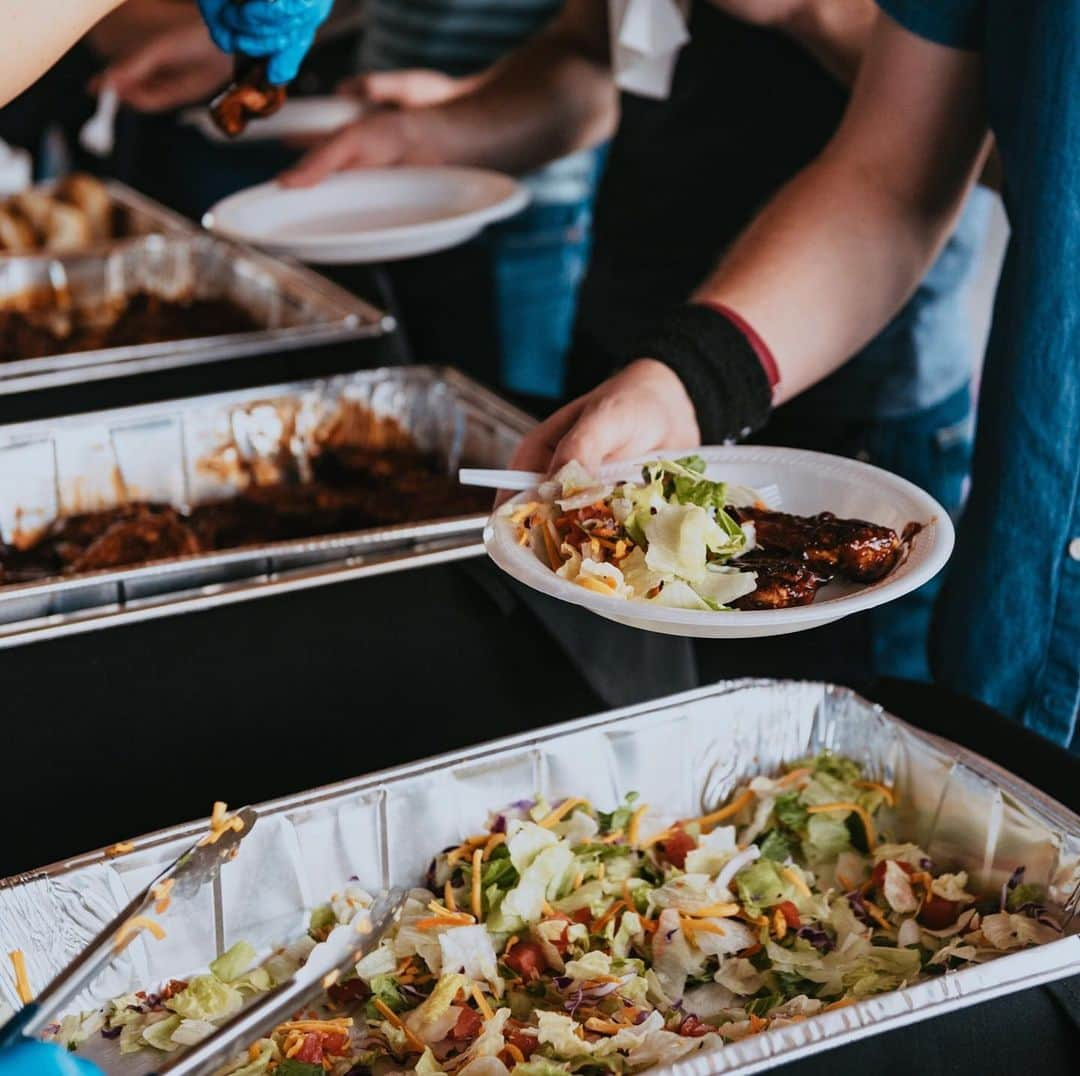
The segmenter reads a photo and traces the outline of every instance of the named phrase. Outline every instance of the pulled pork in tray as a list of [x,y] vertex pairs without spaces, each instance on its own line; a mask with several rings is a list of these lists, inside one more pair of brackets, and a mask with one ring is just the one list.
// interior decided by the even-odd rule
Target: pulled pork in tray
[[232,498],[197,505],[187,512],[162,503],[132,502],[107,509],[60,517],[30,543],[18,548],[0,543],[0,585],[35,581],[57,576],[137,565],[169,558],[301,538],[313,538],[402,523],[445,518],[487,511],[491,498],[483,491],[462,487],[434,459],[407,444],[408,435],[389,419],[369,419],[366,426],[394,427],[398,433],[367,448],[340,443],[342,431],[358,430],[356,418],[331,423],[325,440],[310,460],[310,481],[301,481],[277,463],[268,464],[273,481],[258,481],[259,464],[238,462],[234,448],[204,462],[206,471],[232,472],[246,488]]
[[256,331],[264,327],[245,309],[231,300],[198,298],[169,300],[144,291],[135,293],[113,311],[67,309],[30,302],[21,309],[0,309],[0,363],[109,348]]
[[114,203],[103,183],[92,176],[75,173],[61,180],[51,190],[29,189],[0,201],[0,254],[61,253],[81,250],[97,242],[125,237],[130,230],[126,209]]

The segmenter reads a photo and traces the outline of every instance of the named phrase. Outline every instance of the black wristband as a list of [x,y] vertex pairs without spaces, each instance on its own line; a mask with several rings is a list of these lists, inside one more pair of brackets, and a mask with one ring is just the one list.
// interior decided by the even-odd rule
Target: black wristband
[[721,313],[703,305],[687,304],[669,313],[655,329],[639,341],[633,352],[634,358],[652,358],[666,364],[678,375],[695,407],[703,444],[717,444],[746,435],[764,425],[771,410],[772,390],[758,354],[742,330]]

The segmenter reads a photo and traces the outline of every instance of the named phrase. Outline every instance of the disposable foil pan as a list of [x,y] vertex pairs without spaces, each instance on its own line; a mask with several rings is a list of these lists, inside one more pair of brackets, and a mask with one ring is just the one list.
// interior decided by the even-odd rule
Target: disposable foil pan
[[142,290],[166,299],[229,299],[250,313],[259,327],[251,331],[65,353],[60,355],[0,362],[0,394],[32,390],[109,377],[128,376],[159,370],[381,335],[394,329],[394,319],[310,270],[203,233],[153,234],[117,243],[108,249],[62,255],[36,254],[0,259],[0,309],[49,308],[101,311]]
[[[99,240],[80,249],[79,254],[103,254],[145,236],[154,234],[171,235],[198,235],[202,231],[194,222],[124,184],[112,179],[103,179],[102,182],[112,202],[114,222],[118,217],[122,227],[122,233],[104,240]],[[0,251],[0,266],[41,255],[37,254],[13,253]],[[38,185],[35,189],[47,192],[55,185],[50,181]]]
[[[308,435],[323,419],[354,405],[395,419],[422,451],[434,454],[450,474],[463,464],[502,467],[533,420],[460,373],[449,368],[417,366],[376,369],[333,377],[0,427],[0,539],[10,544],[38,532],[58,516],[106,508],[131,500],[150,500],[182,508],[227,497],[238,490],[244,472],[219,466],[231,456],[250,465],[275,469],[284,457],[301,470],[310,446]],[[484,514],[472,514],[174,558],[145,565],[0,587],[0,647],[8,645],[480,554]]]
[[[968,871],[975,889],[994,891],[1023,863],[1030,881],[1047,884],[1052,901],[1062,902],[1080,876],[1080,817],[974,753],[912,728],[846,689],[812,682],[737,681],[520,735],[266,803],[239,856],[195,905],[170,908],[161,942],[141,936],[92,989],[84,1004],[89,1008],[112,996],[203,968],[222,948],[242,939],[267,948],[303,933],[308,910],[355,876],[365,887],[420,884],[432,855],[482,827],[491,809],[523,796],[585,796],[598,805],[613,805],[630,791],[680,817],[711,809],[743,779],[826,747],[853,757],[897,790],[902,831],[943,867]],[[708,1076],[713,1073],[749,1073],[1080,971],[1080,938],[1074,935],[819,1015],[652,1071],[661,1076]],[[117,859],[97,852],[0,882],[0,950],[23,949],[32,985],[45,983],[144,885],[204,830],[201,822],[138,838],[134,853]],[[146,1060],[102,1051],[96,1057],[121,1076],[146,1070]],[[16,1007],[12,983],[0,977],[0,996]]]

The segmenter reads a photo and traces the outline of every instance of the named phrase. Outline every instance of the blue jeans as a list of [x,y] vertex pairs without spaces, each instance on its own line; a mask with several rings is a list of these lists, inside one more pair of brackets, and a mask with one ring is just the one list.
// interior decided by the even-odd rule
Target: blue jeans
[[592,197],[573,203],[533,204],[512,219],[488,229],[484,237],[491,254],[500,349],[500,385],[513,392],[554,399],[563,394],[567,354],[575,315],[577,294],[589,258]]
[[[935,497],[956,522],[967,491],[972,455],[974,418],[969,384],[940,403],[909,417],[875,422],[866,429],[864,447],[857,453],[858,457],[908,479]],[[944,577],[940,574],[913,593],[870,611],[874,673],[922,681],[931,680],[927,649],[927,641],[933,607]]]

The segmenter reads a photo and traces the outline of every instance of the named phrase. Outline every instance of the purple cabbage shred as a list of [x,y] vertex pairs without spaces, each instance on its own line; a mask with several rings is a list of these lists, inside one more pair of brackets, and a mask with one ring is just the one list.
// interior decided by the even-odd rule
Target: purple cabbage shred
[[807,941],[816,949],[823,954],[831,951],[834,947],[834,943],[825,929],[819,925],[805,924],[796,931],[796,936]]
[[123,1029],[122,1025],[110,1028],[102,1028],[100,1033],[103,1038],[108,1039],[114,1039],[120,1036]]

